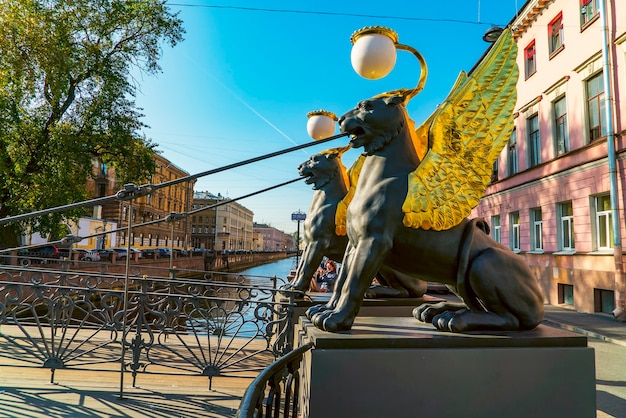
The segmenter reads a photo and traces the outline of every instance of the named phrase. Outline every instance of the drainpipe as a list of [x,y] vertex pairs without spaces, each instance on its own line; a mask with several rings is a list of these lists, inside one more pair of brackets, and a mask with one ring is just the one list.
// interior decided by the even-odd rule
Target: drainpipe
[[615,308],[613,312],[615,319],[622,322],[626,321],[626,289],[624,280],[624,276],[622,256],[621,234],[617,180],[616,154],[615,145],[612,86],[611,79],[609,48],[610,42],[608,23],[608,16],[606,12],[606,0],[599,0],[599,11],[602,28],[602,49],[603,71],[603,81],[605,88],[605,94],[604,99],[606,112],[607,142],[607,151],[610,186],[610,192],[613,238],[615,270]]

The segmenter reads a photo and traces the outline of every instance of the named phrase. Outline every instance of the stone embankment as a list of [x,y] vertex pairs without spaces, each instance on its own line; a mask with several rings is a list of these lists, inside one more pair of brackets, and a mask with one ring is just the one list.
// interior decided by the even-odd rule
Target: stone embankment
[[[189,256],[176,256],[171,260],[167,258],[134,258],[129,261],[131,275],[141,274],[142,275],[167,276],[166,270],[170,268],[177,270],[176,276],[194,276],[206,271],[236,273],[252,267],[269,263],[292,256],[286,252],[257,252],[255,253],[229,253],[213,255],[214,254],[201,254],[193,253]],[[95,272],[101,272],[111,274],[124,274],[126,267],[126,260],[114,259],[110,261],[93,262],[75,261],[66,260],[42,264],[31,264],[31,267],[55,270],[65,270]]]

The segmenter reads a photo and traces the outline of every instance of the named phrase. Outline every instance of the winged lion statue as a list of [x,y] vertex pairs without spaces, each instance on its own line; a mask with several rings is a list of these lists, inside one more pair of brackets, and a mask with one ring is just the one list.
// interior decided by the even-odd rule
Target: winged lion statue
[[310,307],[306,314],[317,328],[335,332],[350,329],[372,279],[383,265],[404,273],[442,284],[454,289],[464,302],[462,306],[446,303],[420,306],[413,312],[417,319],[432,323],[437,329],[458,332],[481,330],[527,330],[535,328],[544,318],[543,295],[533,274],[522,258],[492,239],[485,231],[482,220],[467,219],[489,185],[492,166],[513,130],[512,114],[516,99],[517,66],[515,45],[510,30],[505,30],[482,61],[469,75],[461,73],[447,98],[417,130],[406,111],[406,103],[410,98],[400,90],[384,94],[362,101],[339,119],[340,130],[350,133],[350,146],[363,149],[364,158],[354,193],[347,207],[346,226],[348,241],[334,292],[327,304]]

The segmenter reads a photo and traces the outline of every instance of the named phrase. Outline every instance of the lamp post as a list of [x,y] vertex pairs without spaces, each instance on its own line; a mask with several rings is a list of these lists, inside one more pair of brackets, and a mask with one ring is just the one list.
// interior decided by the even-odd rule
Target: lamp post
[[[388,93],[398,93],[403,95],[406,103],[424,88],[428,72],[426,63],[422,55],[414,48],[398,43],[398,34],[391,29],[380,26],[370,26],[358,30],[352,34],[350,40],[353,45],[351,52],[351,62],[354,69],[360,76],[369,79],[378,79],[384,77],[392,71],[395,65],[397,56],[397,50],[402,50],[410,52],[418,59],[420,66],[420,75],[416,87],[409,89],[400,89]],[[335,123],[338,119],[334,113],[321,109],[308,113],[307,132],[315,141],[331,136],[335,130]]]
[[291,217],[292,221],[296,221],[297,222],[296,245],[296,266],[299,265],[300,240],[300,222],[304,221],[306,218],[306,214],[299,210],[293,213],[292,213]]
[[402,50],[410,52],[418,59],[420,66],[420,77],[415,88],[397,90],[396,92],[401,93],[405,96],[405,100],[408,101],[420,92],[424,87],[428,73],[426,63],[422,55],[415,49],[409,46],[398,43],[398,34],[391,29],[380,26],[369,26],[361,29],[353,33],[350,40],[353,45],[351,52],[351,62],[354,69],[360,76],[369,79],[378,79],[387,75],[394,68],[397,55],[396,50]]

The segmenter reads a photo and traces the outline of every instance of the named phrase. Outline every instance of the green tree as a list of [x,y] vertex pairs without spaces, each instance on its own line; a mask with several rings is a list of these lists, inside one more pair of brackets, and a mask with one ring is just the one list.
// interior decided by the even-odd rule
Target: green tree
[[[184,33],[181,20],[159,0],[0,0],[0,156],[0,218],[86,200],[90,198],[85,185],[88,177],[93,175],[93,161],[99,161],[114,167],[121,182],[138,182],[149,177],[155,170],[153,155],[155,145],[141,134],[143,116],[134,101],[136,87],[130,73],[135,68],[147,74],[154,74],[161,70],[158,64],[162,45],[176,46]],[[27,226],[43,233],[57,233],[63,219],[79,217],[83,210],[51,215],[23,223],[11,223],[0,226],[0,248],[15,246],[22,231]]]

